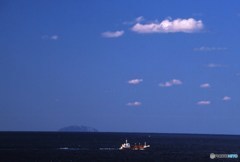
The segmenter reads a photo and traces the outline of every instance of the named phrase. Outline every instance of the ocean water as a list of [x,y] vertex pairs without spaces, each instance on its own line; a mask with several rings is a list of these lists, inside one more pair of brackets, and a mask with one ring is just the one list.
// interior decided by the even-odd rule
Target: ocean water
[[[220,135],[205,135],[183,134],[169,134],[147,133],[81,133],[77,132],[73,133],[55,132],[0,132],[0,162],[73,162],[77,161],[90,162],[159,162],[165,162],[174,161],[178,162],[193,161],[240,161],[240,158],[220,158],[210,159],[210,153],[219,154],[236,154],[240,155],[240,136]],[[151,147],[143,151],[125,150],[120,150],[118,149],[127,139],[130,144],[141,143],[147,142]]]

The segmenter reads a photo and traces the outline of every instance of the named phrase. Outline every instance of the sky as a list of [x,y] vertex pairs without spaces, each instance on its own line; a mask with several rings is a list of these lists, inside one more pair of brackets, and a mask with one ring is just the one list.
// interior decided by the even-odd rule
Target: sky
[[141,132],[174,133],[229,134],[240,134],[239,124],[240,104],[240,4],[238,0],[227,1],[211,0],[192,1],[188,0],[140,0],[122,1],[72,0],[68,1],[58,0],[27,0],[23,1],[15,0],[1,0],[0,5],[0,125],[0,131],[55,131],[63,127],[71,125],[83,125],[92,127],[104,132]]

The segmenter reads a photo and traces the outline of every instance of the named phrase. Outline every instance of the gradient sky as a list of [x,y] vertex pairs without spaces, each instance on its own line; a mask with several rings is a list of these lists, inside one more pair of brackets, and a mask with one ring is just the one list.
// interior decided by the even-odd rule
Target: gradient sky
[[68,1],[58,0],[23,0],[1,0],[0,7],[0,131],[55,131],[62,127],[70,125],[85,125],[93,127],[101,131],[128,132],[190,133],[239,134],[240,95],[240,1],[236,0],[231,1],[207,0],[196,1],[186,0],[140,0],[122,1],[72,0]]

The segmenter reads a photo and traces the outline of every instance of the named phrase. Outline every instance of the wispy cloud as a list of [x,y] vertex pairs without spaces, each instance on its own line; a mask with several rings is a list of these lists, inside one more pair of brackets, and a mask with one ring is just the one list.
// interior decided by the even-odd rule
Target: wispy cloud
[[202,20],[196,20],[192,18],[186,19],[179,19],[181,18],[173,20],[167,19],[166,19],[160,22],[154,22],[145,24],[137,23],[130,29],[133,31],[139,33],[173,33],[178,32],[191,33],[196,32],[202,30],[204,25],[203,26]]
[[228,101],[231,100],[231,97],[227,96],[225,96],[221,99],[224,101]]
[[182,81],[177,79],[173,79],[169,81],[167,81],[164,83],[160,83],[159,86],[162,87],[171,87],[175,85],[181,85],[182,83]]
[[126,21],[122,23],[126,25],[131,25],[142,22],[143,20],[144,22],[144,17],[142,16],[140,16],[131,21]]
[[217,68],[226,67],[226,65],[220,64],[210,63],[206,65],[206,67],[213,68]]
[[203,83],[205,84],[201,84],[200,87],[201,88],[210,88],[211,87],[209,83]]
[[44,35],[43,34],[42,39],[47,40],[58,40],[59,38],[59,36],[57,35]]
[[118,31],[107,31],[102,33],[101,35],[106,38],[116,38],[121,37],[124,33],[124,31],[122,30]]
[[237,73],[236,76],[240,76],[240,73]]
[[57,35],[53,35],[49,38],[53,40],[58,40],[59,38],[59,36]]
[[142,16],[140,16],[135,19],[135,23],[139,23],[143,21],[144,21],[144,17]]
[[198,100],[197,105],[210,105],[211,103],[211,101],[205,100],[201,100],[203,101],[199,101]]
[[138,106],[141,106],[142,104],[142,103],[138,101],[133,101],[135,102],[130,102],[125,105],[130,106],[136,106],[134,107]]
[[227,50],[227,48],[225,47],[209,47],[203,46],[201,47],[192,49],[195,51],[204,51],[208,52],[215,51],[220,51]]
[[135,85],[140,83],[143,82],[143,79],[131,79],[133,80],[129,80],[128,83],[129,84],[131,84]]

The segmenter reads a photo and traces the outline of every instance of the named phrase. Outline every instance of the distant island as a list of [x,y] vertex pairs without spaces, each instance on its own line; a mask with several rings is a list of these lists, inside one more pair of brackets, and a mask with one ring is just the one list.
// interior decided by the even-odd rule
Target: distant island
[[64,127],[58,130],[61,132],[98,132],[98,130],[94,128],[86,126],[82,126],[73,125],[65,127]]

